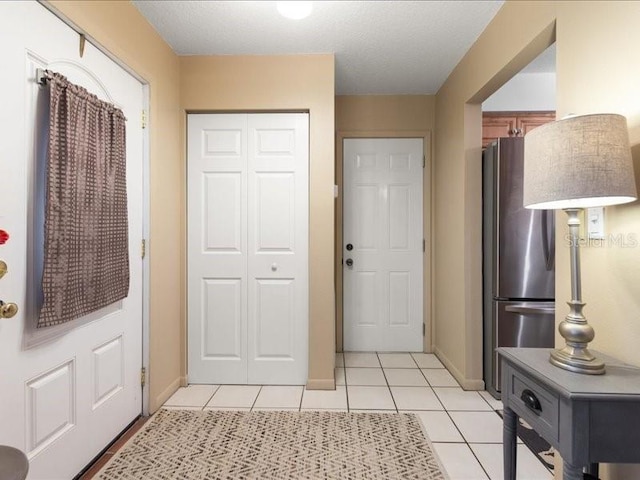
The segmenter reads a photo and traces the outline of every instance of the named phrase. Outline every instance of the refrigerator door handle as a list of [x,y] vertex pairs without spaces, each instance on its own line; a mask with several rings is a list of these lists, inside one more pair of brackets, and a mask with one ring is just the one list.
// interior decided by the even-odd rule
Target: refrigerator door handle
[[549,261],[547,264],[547,269],[551,271],[555,269],[555,250],[556,246],[555,239],[555,211],[547,211],[547,218],[549,226],[549,250],[550,252]]
[[541,225],[542,243],[544,256],[545,260],[546,270],[550,271],[554,269],[555,257],[555,237],[554,218],[553,216],[554,212],[546,210],[542,210],[541,213],[542,217]]
[[555,314],[555,307],[548,306],[546,307],[540,307],[529,305],[509,305],[505,307],[505,311],[514,313],[525,314]]

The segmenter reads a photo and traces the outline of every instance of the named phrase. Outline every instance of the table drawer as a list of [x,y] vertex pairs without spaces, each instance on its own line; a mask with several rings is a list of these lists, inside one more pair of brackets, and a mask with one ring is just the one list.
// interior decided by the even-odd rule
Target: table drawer
[[509,394],[508,404],[520,417],[528,423],[542,436],[550,440],[559,441],[559,414],[560,402],[558,396],[544,387],[539,383],[522,372],[510,367],[507,372],[508,376]]

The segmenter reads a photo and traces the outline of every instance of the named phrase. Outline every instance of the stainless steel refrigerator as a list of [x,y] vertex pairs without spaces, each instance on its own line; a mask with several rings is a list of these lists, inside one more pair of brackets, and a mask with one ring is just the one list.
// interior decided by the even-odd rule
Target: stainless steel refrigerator
[[484,378],[487,390],[498,398],[500,390],[500,365],[495,349],[499,347],[554,347],[555,235],[554,211],[532,210],[523,208],[523,173],[524,139],[520,137],[498,139],[483,151],[483,230]]

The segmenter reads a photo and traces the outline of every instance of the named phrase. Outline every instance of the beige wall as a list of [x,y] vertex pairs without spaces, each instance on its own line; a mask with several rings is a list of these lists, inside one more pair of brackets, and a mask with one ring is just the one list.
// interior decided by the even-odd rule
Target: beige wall
[[[334,304],[334,199],[333,195],[334,171],[334,55],[306,55],[302,56],[199,56],[181,57],[181,102],[185,111],[257,111],[308,110],[310,115],[310,243],[309,247],[310,267],[309,370],[308,388],[334,389],[335,335]],[[185,130],[183,117],[181,130]],[[185,183],[182,173],[180,182]],[[186,164],[183,156],[183,171]]]
[[366,131],[433,131],[435,116],[435,96],[431,95],[345,95],[335,97],[335,113],[336,131],[351,132]]
[[[553,41],[553,9],[546,2],[507,2],[449,77],[436,96],[436,105],[434,207],[434,294],[435,352],[464,387],[469,389],[482,388],[482,312],[481,241],[481,116],[480,103],[509,79]],[[517,8],[523,13],[512,13]]]
[[[636,183],[640,187],[640,62],[631,59],[625,51],[631,45],[640,43],[640,2],[618,2],[613,9],[610,2],[594,2],[579,10],[568,5],[560,6],[558,13],[559,18],[557,31],[558,53],[558,117],[573,113],[619,113],[627,117],[634,160]],[[581,250],[582,260],[583,296],[586,303],[585,315],[596,331],[596,337],[592,344],[593,348],[607,352],[627,362],[640,365],[640,253],[640,244],[628,243],[627,247],[606,242],[603,246],[595,245]],[[605,235],[632,235],[640,243],[640,202],[605,209]],[[563,229],[558,229],[558,262],[557,295],[560,302],[570,299],[569,255]],[[559,301],[558,321],[568,312]],[[559,225],[566,224],[566,214],[560,213],[557,218]],[[561,22],[566,18],[571,18],[570,22]]]
[[[558,62],[558,118],[573,113],[618,113],[627,116],[637,185],[640,187],[640,62],[629,56],[630,46],[640,44],[640,2],[588,2],[580,7],[567,2],[558,6],[557,42]],[[629,363],[640,366],[640,250],[640,245],[632,241],[640,242],[640,201],[631,204],[605,208],[605,234],[628,240],[626,247],[608,241],[602,246],[582,248],[581,255],[583,299],[586,303],[584,314],[597,333],[591,347],[609,354]],[[558,229],[557,242],[557,322],[561,321],[568,310],[564,302],[570,298],[569,254],[565,238],[566,228]],[[601,478],[625,480],[640,477],[640,466],[618,465],[605,468]],[[558,225],[566,224],[566,215],[561,211],[557,217]]]
[[180,379],[180,329],[183,312],[184,285],[180,253],[184,247],[180,228],[182,216],[180,201],[183,195],[182,184],[176,182],[175,178],[181,178],[183,169],[181,153],[183,149],[180,142],[179,67],[178,58],[130,2],[72,1],[51,1],[51,5],[148,82],[150,93],[149,123],[150,131],[150,237],[149,241],[150,265],[150,333],[150,410],[155,411],[178,387]]
[[[435,249],[437,253],[435,271],[436,349],[454,368],[457,375],[470,385],[480,378],[481,307],[480,250],[476,243],[480,233],[476,204],[480,202],[479,157],[477,153],[481,140],[476,126],[480,121],[480,112],[476,106],[553,41],[557,38],[557,116],[598,112],[620,113],[627,115],[637,177],[640,173],[640,64],[630,56],[631,46],[639,43],[640,2],[548,2],[508,1],[460,63],[438,93],[436,100],[435,171]],[[636,365],[640,365],[640,291],[640,246],[629,248],[609,244],[601,248],[587,248],[582,251],[583,295],[587,305],[584,313],[597,330],[593,347]],[[640,203],[606,208],[606,234],[634,234],[640,239]],[[557,239],[557,323],[567,312],[565,301],[569,299],[569,263],[563,228],[559,228]],[[617,479],[637,478],[639,467],[612,466],[603,470],[602,478]],[[557,219],[562,226],[565,219],[562,213]]]
[[[423,346],[425,351],[431,351],[432,344],[431,323],[431,203],[432,156],[431,139],[435,117],[435,97],[427,95],[364,95],[360,96],[337,96],[335,100],[337,141],[336,146],[336,183],[339,188],[339,192],[343,192],[342,175],[343,171],[342,154],[342,142],[343,138],[366,137],[423,137],[425,154],[427,163],[424,173],[424,195],[423,199],[424,227],[427,254],[424,255],[424,318],[426,326],[426,332]],[[342,267],[341,263],[342,241],[342,195],[339,196],[336,202],[336,236],[335,251],[337,252],[335,269],[336,277],[336,347],[340,352],[343,346],[342,311]]]

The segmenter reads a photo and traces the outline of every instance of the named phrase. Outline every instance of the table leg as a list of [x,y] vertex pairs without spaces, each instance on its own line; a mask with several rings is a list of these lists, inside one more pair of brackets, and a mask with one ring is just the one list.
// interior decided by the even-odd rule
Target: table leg
[[583,472],[583,468],[574,466],[565,461],[563,464],[563,480],[583,480],[584,478]]
[[504,472],[504,480],[516,480],[517,442],[517,433],[518,415],[509,408],[505,406],[503,414],[503,450]]
[[597,463],[591,463],[587,468],[587,473],[588,473],[596,478],[598,478],[599,472],[599,464]]

